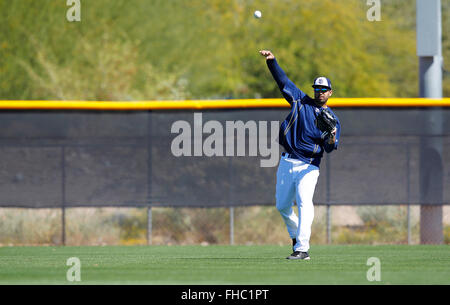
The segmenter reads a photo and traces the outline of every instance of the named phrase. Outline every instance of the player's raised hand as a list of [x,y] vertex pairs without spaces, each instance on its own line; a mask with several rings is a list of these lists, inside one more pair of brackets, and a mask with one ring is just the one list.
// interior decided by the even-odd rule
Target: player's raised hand
[[274,59],[275,57],[272,53],[271,51],[267,50],[260,50],[259,53],[266,58],[266,60]]

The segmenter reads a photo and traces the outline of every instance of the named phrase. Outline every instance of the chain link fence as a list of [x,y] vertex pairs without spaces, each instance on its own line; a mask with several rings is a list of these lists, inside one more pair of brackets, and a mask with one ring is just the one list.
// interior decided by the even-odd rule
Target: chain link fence
[[[281,151],[277,141],[279,123],[287,116],[287,108],[256,109],[156,111],[62,111],[4,110],[0,112],[0,202],[3,220],[8,219],[7,215],[18,208],[35,213],[49,209],[53,215],[59,214],[52,230],[59,227],[59,234],[53,234],[48,243],[77,244],[102,230],[96,230],[80,238],[72,213],[83,208],[94,211],[115,208],[116,212],[98,224],[114,226],[122,243],[172,243],[201,242],[210,243],[277,243],[286,238],[285,234],[278,234],[274,228],[283,225],[274,207],[275,175]],[[432,134],[427,129],[427,113],[437,109],[417,108],[336,108],[342,127],[341,142],[337,151],[324,156],[314,200],[317,209],[312,238],[324,243],[359,242],[437,243],[448,242],[447,206],[450,201],[450,188],[443,187],[450,183],[449,130],[449,109],[439,109],[442,125],[441,132]],[[139,233],[123,233],[131,220]],[[350,219],[351,214],[355,222],[336,224],[339,218]],[[120,212],[128,209],[139,211],[133,216]],[[8,230],[2,221],[2,236],[7,236]],[[205,232],[188,235],[195,227]],[[29,222],[20,216],[18,226]],[[430,138],[434,141],[430,151],[427,147]],[[343,209],[348,215],[337,217]],[[91,225],[101,218],[93,217]],[[7,237],[1,243],[10,243]]]

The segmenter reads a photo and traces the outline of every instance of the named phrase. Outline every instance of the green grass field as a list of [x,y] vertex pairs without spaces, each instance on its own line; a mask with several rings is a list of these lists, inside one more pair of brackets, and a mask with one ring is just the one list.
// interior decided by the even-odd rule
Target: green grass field
[[[67,280],[66,274],[70,267],[65,264],[70,257],[78,257],[81,263],[81,281],[77,284],[155,284],[166,285],[179,284],[186,285],[209,284],[271,285],[304,284],[450,284],[450,246],[437,246],[419,245],[415,246],[399,245],[367,246],[356,245],[346,246],[314,246],[310,249],[311,261],[285,260],[290,251],[289,246],[159,246],[51,247],[0,247],[0,284],[75,284]],[[366,275],[370,267],[366,263],[371,256],[379,258],[381,265],[381,282],[368,282]]]

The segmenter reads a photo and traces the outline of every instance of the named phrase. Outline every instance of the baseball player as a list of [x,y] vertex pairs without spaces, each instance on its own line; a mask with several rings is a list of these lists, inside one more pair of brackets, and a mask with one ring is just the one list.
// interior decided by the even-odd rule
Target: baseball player
[[[326,105],[333,92],[330,80],[322,76],[315,79],[313,84],[314,92],[314,98],[309,97],[294,84],[280,67],[271,51],[261,49],[260,54],[266,58],[266,63],[282,94],[291,106],[290,113],[280,127],[279,136],[279,143],[284,148],[277,172],[276,197],[276,206],[286,224],[288,232],[293,242],[293,253],[286,259],[296,259],[309,260],[309,243],[314,215],[313,197],[319,174],[319,165],[324,151],[329,153],[337,149],[340,135],[340,124],[338,118]],[[298,208],[298,218],[293,209],[294,200]]]

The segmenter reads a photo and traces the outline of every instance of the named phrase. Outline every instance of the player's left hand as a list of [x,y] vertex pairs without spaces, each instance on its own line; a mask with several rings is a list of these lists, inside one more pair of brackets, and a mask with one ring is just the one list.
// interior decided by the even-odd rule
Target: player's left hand
[[331,132],[328,140],[328,144],[334,144],[336,141],[336,136],[337,128],[335,127]]

